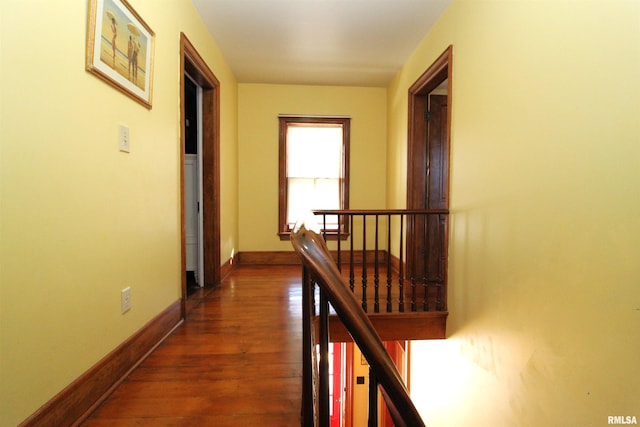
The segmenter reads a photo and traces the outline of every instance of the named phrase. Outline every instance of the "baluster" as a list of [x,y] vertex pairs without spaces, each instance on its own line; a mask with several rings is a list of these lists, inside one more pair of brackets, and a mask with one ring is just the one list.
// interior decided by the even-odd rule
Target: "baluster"
[[[413,267],[411,273],[411,300],[410,304],[412,313],[416,311],[416,291],[418,278],[416,278],[417,259],[419,255],[415,253],[415,250],[411,250],[412,258],[411,262]],[[418,219],[421,215],[422,219],[426,216],[418,214],[410,214],[411,218],[411,229],[416,235],[416,225],[421,223],[419,219]],[[406,220],[409,222],[409,219]]]
[[387,296],[386,300],[387,312],[392,312],[392,277],[391,254],[391,214],[388,214],[387,217]]
[[403,251],[404,241],[403,237],[404,227],[404,215],[400,213],[400,233],[399,260],[399,311],[404,313],[404,262]]
[[350,289],[353,293],[354,289],[355,278],[354,271],[354,237],[355,232],[354,227],[354,220],[353,222],[354,215],[351,213],[349,217],[350,223],[351,236],[350,241],[350,264],[349,262],[350,267],[349,278]]
[[429,288],[430,284],[428,280],[425,275],[425,277],[423,283],[423,311],[429,311]]
[[411,278],[411,295],[410,308],[411,312],[413,312],[417,311],[416,308],[416,280],[414,275],[412,273]]
[[429,308],[429,293],[430,279],[429,274],[431,258],[430,253],[430,240],[431,238],[430,234],[432,228],[430,222],[432,217],[428,214],[425,214],[424,222],[426,229],[425,235],[424,252],[425,254],[423,260],[424,267],[423,270],[423,287],[424,291],[423,304],[423,310],[428,312]]
[[[413,249],[409,252],[407,247],[407,257],[411,256],[411,260],[408,261],[412,267],[408,273],[410,273],[410,277],[409,277],[411,289],[410,298],[410,311],[415,313],[416,309],[416,288],[417,284],[416,271],[416,261],[418,256]],[[407,216],[407,233],[412,233],[416,234],[418,220],[420,214],[409,213]]]
[[424,231],[425,238],[423,249],[424,252],[423,259],[422,279],[423,293],[422,309],[425,311],[428,311],[429,303],[429,286],[430,254],[429,250],[430,246],[430,214],[426,213],[422,215],[425,217],[422,222]]
[[362,242],[363,247],[362,250],[362,258],[363,256],[362,263],[362,307],[365,312],[367,312],[367,276],[366,253],[366,215],[362,215],[363,221],[363,225],[362,229],[363,233]]
[[327,239],[327,235],[326,220],[326,213],[323,213],[322,216],[323,219],[322,234],[325,241],[326,243]]
[[337,265],[340,272],[342,271],[341,266],[341,220],[340,222],[341,217],[339,214],[336,216],[337,220]]
[[303,356],[303,396],[302,415],[303,425],[315,425],[314,379],[314,370],[313,355],[315,348],[312,317],[315,311],[313,299],[313,285],[307,268],[303,267],[302,272],[303,278],[302,282],[303,304],[302,309],[303,323],[302,327],[303,331],[303,346],[302,350]]
[[379,250],[378,244],[379,234],[379,215],[375,214],[375,239],[374,262],[374,312],[378,313],[380,311],[379,306],[379,260],[378,256]]
[[373,370],[370,366],[369,373],[369,394],[368,423],[368,427],[378,427],[378,383]]
[[329,341],[329,325],[328,321],[329,315],[329,305],[328,300],[321,288],[320,293],[319,345],[320,356],[319,367],[319,385],[318,398],[319,426],[324,427],[329,427],[330,423],[329,380],[329,353],[328,349]]
[[424,240],[423,251],[422,274],[419,279],[423,289],[422,309],[426,311],[428,310],[429,298],[429,255],[429,236],[428,238],[429,231],[428,218],[428,214],[425,214],[425,218],[424,227],[426,227]]
[[[446,277],[446,250],[443,250],[441,253],[439,273],[437,279],[438,279],[436,291],[436,305],[435,309],[439,311],[445,309],[444,305],[444,299],[442,293],[443,286],[444,282],[444,277]],[[438,215],[439,221],[441,225],[440,232],[440,238],[439,247],[444,248],[445,237],[447,234],[448,217],[445,215]]]

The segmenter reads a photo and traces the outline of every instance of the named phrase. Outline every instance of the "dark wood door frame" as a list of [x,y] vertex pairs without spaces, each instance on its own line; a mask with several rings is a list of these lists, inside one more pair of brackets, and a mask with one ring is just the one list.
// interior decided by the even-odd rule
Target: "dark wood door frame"
[[[453,46],[450,45],[436,60],[416,81],[409,89],[408,124],[407,209],[448,208],[449,198],[448,172],[451,118],[452,78],[452,66]],[[427,165],[430,160],[429,155],[429,127],[428,123],[429,101],[429,94],[446,81],[447,85],[445,142],[446,158],[445,175],[441,181],[442,188],[439,192],[441,197],[438,206],[430,206],[427,190],[429,175]],[[407,220],[407,272],[412,276],[424,276],[425,266],[424,254],[428,249],[424,231],[429,225]],[[444,249],[446,254],[447,237],[445,231],[444,240]],[[446,274],[446,264],[443,272]]]
[[183,316],[186,315],[186,271],[184,193],[184,162],[185,142],[184,81],[186,72],[202,89],[202,174],[202,188],[203,198],[201,207],[203,212],[204,287],[213,287],[220,282],[220,146],[220,83],[213,73],[183,32],[180,38],[180,101],[181,131],[180,167],[181,237],[182,306]]

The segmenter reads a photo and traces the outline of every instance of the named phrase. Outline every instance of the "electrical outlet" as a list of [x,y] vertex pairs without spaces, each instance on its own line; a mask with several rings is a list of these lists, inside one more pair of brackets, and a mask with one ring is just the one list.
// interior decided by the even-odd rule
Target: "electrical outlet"
[[119,146],[120,151],[129,153],[130,151],[130,135],[128,126],[120,125],[118,134]]
[[131,309],[131,287],[128,287],[121,290],[121,313],[125,313]]

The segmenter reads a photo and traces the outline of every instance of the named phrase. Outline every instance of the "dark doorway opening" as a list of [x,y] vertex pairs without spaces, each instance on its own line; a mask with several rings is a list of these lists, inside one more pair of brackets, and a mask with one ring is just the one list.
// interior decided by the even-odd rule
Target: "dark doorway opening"
[[[444,52],[409,89],[408,167],[407,172],[407,209],[449,209],[449,165],[451,110],[452,64],[453,47],[449,46]],[[407,269],[410,277],[418,278],[426,282],[442,284],[446,294],[441,296],[446,304],[448,230],[448,215],[434,215],[424,219],[413,219],[407,221]]]
[[[183,33],[180,42],[181,66],[180,73],[181,89],[180,95],[181,131],[181,211],[182,242],[181,259],[183,276],[182,281],[182,293],[183,315],[186,315],[189,282],[191,275],[187,273],[186,262],[185,211],[185,160],[187,151],[193,151],[192,133],[200,134],[201,142],[196,142],[195,152],[200,158],[199,184],[201,185],[201,200],[197,208],[201,215],[202,273],[196,279],[201,287],[212,287],[220,283],[220,162],[219,155],[220,149],[219,132],[220,107],[219,82],[195,48]],[[196,127],[188,126],[197,130],[187,130],[187,115],[193,115],[193,104],[190,98],[193,94],[193,85],[196,89],[196,118],[201,118]]]

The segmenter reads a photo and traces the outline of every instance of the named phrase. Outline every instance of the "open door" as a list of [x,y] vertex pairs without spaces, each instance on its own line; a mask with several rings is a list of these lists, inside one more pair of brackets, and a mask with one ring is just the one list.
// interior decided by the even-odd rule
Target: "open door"
[[344,380],[344,364],[343,351],[344,343],[337,342],[339,343],[330,343],[329,347],[330,357],[329,371],[330,397],[330,427],[343,427],[343,408],[342,404],[343,400]]
[[[425,72],[409,89],[409,119],[407,185],[407,209],[449,209],[449,157],[451,110],[452,46],[449,47]],[[446,217],[430,216],[429,219],[416,218],[407,221],[407,272],[410,277],[441,284],[446,293],[446,275],[448,239]],[[434,306],[446,302],[446,295],[430,296],[430,309],[443,310],[443,306]]]

